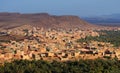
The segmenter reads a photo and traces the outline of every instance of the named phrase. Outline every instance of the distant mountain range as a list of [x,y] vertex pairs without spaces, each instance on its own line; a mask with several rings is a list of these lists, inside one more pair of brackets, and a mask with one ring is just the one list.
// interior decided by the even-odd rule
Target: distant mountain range
[[120,26],[120,14],[112,14],[110,15],[106,15],[93,17],[83,17],[83,19],[91,23],[95,24],[108,25],[113,25]]
[[[37,27],[47,29],[51,28],[56,29],[68,29],[66,30],[71,29],[78,28],[84,30],[88,30],[88,29],[92,30],[93,28],[93,30],[98,29],[104,29],[108,28],[107,29],[109,28],[107,27],[96,25],[92,25],[94,24],[89,23],[86,21],[77,16],[69,15],[55,16],[57,15],[50,15],[47,13],[42,13],[28,14],[12,13],[0,13],[0,29],[15,29],[13,28],[17,29],[20,28],[18,29],[30,28],[31,30],[31,27]],[[85,19],[89,21],[89,18],[85,18]],[[111,26],[110,29],[112,29]]]

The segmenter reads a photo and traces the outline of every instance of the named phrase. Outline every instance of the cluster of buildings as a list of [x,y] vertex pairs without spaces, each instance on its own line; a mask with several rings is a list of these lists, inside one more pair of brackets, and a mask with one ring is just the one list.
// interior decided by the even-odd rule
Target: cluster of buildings
[[1,42],[0,45],[0,63],[9,62],[10,62],[17,59],[18,60],[22,59],[25,60],[25,59],[30,60],[46,60],[51,61],[55,60],[60,61],[77,60],[82,59],[88,59],[105,58],[116,58],[120,59],[120,49],[118,48],[114,48],[110,43],[106,43],[102,42],[92,41],[89,43],[78,43],[77,40],[81,38],[85,38],[87,36],[98,36],[100,35],[96,32],[92,30],[81,30],[77,29],[73,30],[56,30],[48,29],[50,30],[45,30],[41,28],[42,29],[38,29],[34,27],[30,30],[26,29],[18,30],[17,31],[13,30],[9,30],[6,32],[0,34],[1,36],[10,35],[12,34],[21,36],[26,37],[25,39],[17,41],[18,40],[11,40],[8,42]]

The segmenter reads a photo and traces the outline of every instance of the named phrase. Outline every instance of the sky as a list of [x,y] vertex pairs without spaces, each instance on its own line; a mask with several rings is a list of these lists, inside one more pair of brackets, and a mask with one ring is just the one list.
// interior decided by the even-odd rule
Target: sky
[[120,13],[120,0],[0,0],[0,12],[12,12],[27,13],[48,13],[54,15],[76,15],[84,17],[95,16],[106,15]]

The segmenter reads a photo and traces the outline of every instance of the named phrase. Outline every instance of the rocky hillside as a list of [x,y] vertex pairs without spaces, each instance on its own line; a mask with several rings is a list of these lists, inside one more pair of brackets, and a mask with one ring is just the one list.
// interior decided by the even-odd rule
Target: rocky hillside
[[79,27],[77,28],[85,29],[89,27],[89,28],[92,27],[93,29],[94,25],[92,25],[83,20],[76,16],[72,16],[68,15],[60,16],[50,15],[46,13],[29,14],[28,14],[12,13],[0,13],[0,28],[1,28],[9,29],[14,28],[24,25],[28,24],[26,25],[31,25],[37,27],[42,27],[47,29],[48,28],[54,28],[58,29],[56,28],[61,28],[65,29],[74,28]]

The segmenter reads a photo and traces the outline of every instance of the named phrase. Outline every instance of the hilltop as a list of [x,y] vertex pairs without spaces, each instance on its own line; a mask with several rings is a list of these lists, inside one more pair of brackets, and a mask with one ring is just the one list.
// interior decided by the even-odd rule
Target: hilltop
[[12,13],[0,13],[0,28],[2,28],[9,29],[18,27],[24,25],[29,24],[27,25],[31,25],[35,27],[42,27],[46,29],[51,28],[57,28],[55,29],[60,28],[66,29],[71,28],[80,28],[85,29],[89,27],[90,29],[90,27],[94,27],[95,26],[83,20],[77,16],[68,15],[58,16],[54,15],[50,15],[46,13],[40,13],[32,14],[28,14]]

